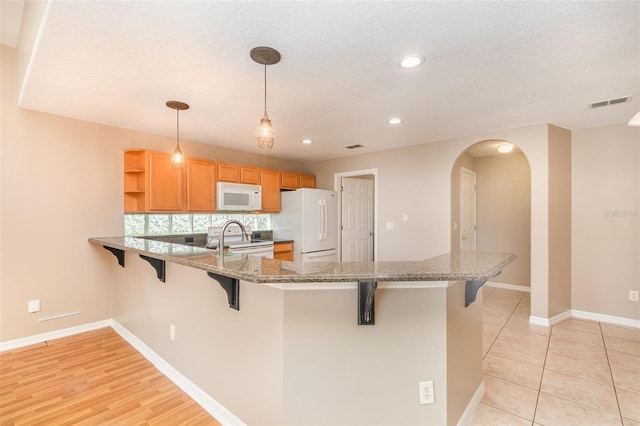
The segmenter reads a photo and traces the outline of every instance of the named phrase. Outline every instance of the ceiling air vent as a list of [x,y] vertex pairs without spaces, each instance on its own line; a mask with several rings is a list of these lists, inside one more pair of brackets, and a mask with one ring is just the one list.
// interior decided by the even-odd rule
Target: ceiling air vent
[[353,145],[347,146],[344,148],[350,149],[354,149],[363,147],[364,146],[359,144],[355,144]]
[[628,102],[631,98],[631,96],[626,96],[624,97],[616,98],[607,100],[599,101],[588,104],[588,108],[592,109],[594,108],[598,108],[613,105]]

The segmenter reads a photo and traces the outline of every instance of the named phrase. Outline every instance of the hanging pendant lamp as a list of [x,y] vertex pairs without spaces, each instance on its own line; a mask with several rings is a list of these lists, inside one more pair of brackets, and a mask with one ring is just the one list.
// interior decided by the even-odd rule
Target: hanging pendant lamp
[[267,65],[272,65],[278,63],[281,58],[280,52],[272,48],[263,46],[253,48],[250,53],[250,57],[257,63],[264,65],[264,113],[258,127],[257,137],[258,147],[264,149],[272,149],[274,141],[273,130],[270,119],[267,114],[267,110],[266,106],[267,102],[267,86],[266,69]]
[[176,136],[176,147],[172,155],[171,160],[171,164],[173,169],[178,170],[182,170],[184,163],[184,156],[180,148],[179,143],[179,114],[180,110],[185,110],[189,109],[189,105],[183,102],[177,101],[167,101],[166,106],[172,109],[176,110],[177,117]]

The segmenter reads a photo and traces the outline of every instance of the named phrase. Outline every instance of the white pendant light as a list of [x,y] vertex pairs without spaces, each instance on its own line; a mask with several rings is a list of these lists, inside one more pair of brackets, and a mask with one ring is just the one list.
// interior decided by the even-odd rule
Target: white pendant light
[[189,109],[189,105],[183,102],[177,101],[167,101],[166,106],[172,109],[176,110],[177,117],[176,136],[176,147],[172,153],[171,162],[172,168],[176,170],[182,170],[184,163],[184,156],[180,148],[179,143],[179,114],[180,110],[184,110]]
[[640,126],[640,112],[639,112],[633,116],[628,123],[629,126]]
[[264,65],[264,113],[258,127],[257,137],[258,147],[264,149],[272,149],[275,138],[274,140],[273,130],[270,119],[267,114],[267,110],[266,106],[267,102],[267,86],[266,69],[267,65],[272,65],[277,63],[280,61],[281,57],[280,53],[275,49],[268,47],[260,46],[252,49],[249,56],[256,62]]

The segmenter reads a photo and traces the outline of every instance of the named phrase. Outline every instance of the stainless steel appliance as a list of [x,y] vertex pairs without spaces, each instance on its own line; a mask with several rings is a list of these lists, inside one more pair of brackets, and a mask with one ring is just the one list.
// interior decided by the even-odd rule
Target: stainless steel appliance
[[338,225],[337,192],[328,190],[305,188],[281,193],[281,213],[272,216],[273,233],[274,239],[285,239],[294,241],[294,247],[293,260],[307,262],[337,262]]
[[[246,235],[244,239],[242,231],[239,225],[231,224],[225,228],[224,243],[227,246],[230,253],[244,254],[263,257],[273,258],[273,241],[251,241],[252,230],[250,226],[245,225]],[[218,249],[222,226],[208,227],[206,248]]]

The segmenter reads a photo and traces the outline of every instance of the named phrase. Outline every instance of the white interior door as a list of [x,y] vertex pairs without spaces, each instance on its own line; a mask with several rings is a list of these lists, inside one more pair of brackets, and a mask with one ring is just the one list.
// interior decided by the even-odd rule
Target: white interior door
[[358,178],[344,177],[342,181],[341,200],[342,210],[341,255],[342,261],[373,261],[374,199],[374,184],[372,180]]
[[460,183],[460,250],[476,250],[477,244],[477,213],[476,172],[465,168],[461,168]]

